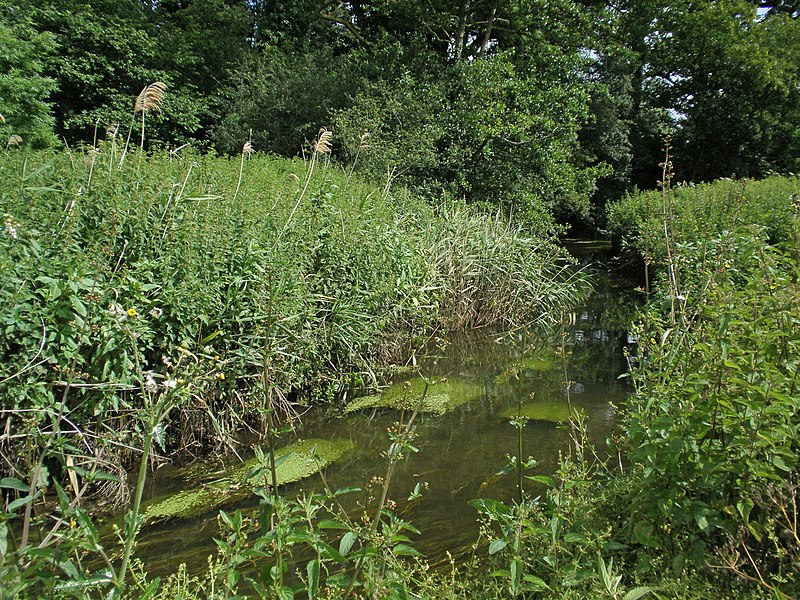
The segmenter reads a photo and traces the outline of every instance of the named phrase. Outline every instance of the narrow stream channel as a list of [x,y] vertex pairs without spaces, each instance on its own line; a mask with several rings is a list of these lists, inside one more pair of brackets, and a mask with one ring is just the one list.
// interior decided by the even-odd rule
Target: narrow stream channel
[[[478,536],[477,514],[467,501],[484,496],[509,502],[515,495],[515,477],[497,475],[517,448],[517,431],[501,413],[523,402],[567,402],[564,369],[559,349],[563,339],[559,333],[546,337],[533,337],[500,344],[494,337],[477,334],[453,342],[438,356],[430,356],[422,364],[422,373],[429,378],[463,378],[482,385],[482,395],[442,416],[420,415],[416,421],[418,453],[412,454],[396,471],[389,494],[398,504],[398,511],[422,532],[412,542],[434,564],[444,561],[448,550],[454,557],[468,551]],[[615,405],[621,405],[630,389],[618,376],[627,370],[623,350],[628,340],[626,320],[630,313],[630,282],[608,271],[605,245],[575,242],[567,247],[592,274],[596,290],[585,306],[575,308],[575,323],[564,329],[571,403],[586,413],[589,438],[602,452],[615,424]],[[326,475],[331,488],[358,486],[367,490],[372,477],[385,475],[387,461],[381,455],[389,445],[387,430],[398,418],[398,412],[369,410],[334,419],[313,411],[303,416],[302,438],[351,439],[358,450],[347,459],[327,468]],[[215,552],[214,537],[219,535],[215,511],[200,517],[145,527],[136,552],[151,576],[173,573],[180,563],[186,563],[190,572],[199,573],[206,568],[208,556]],[[568,448],[569,436],[563,424],[545,420],[531,420],[523,429],[523,454],[539,461],[534,474],[550,474],[556,469],[559,454]],[[149,488],[156,495],[179,489],[179,484],[164,469]],[[281,489],[286,494],[322,488],[318,476]],[[224,510],[253,510],[257,504],[256,498]],[[410,502],[406,500],[418,482],[423,484],[422,497]]]

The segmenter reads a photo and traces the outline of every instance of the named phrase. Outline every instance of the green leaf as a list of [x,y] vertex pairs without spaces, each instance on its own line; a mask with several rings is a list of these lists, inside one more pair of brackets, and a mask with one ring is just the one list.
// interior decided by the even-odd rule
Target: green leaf
[[320,565],[318,560],[314,560],[307,563],[308,589],[308,594],[309,600],[313,600],[315,597],[319,583],[320,571]]
[[87,315],[87,310],[85,305],[78,296],[70,296],[70,300],[74,310],[80,316],[85,318]]
[[29,486],[18,479],[13,477],[5,477],[0,480],[0,488],[13,489],[20,491],[27,492],[30,490]]
[[393,547],[392,550],[393,554],[397,556],[411,556],[420,557],[424,556],[423,554],[408,544],[400,543]]
[[342,538],[339,545],[339,552],[342,556],[346,556],[352,548],[354,544],[357,539],[357,534],[349,530]]
[[507,541],[502,539],[498,539],[492,541],[489,545],[488,553],[492,555],[504,549],[507,545]]
[[623,600],[637,600],[650,593],[656,591],[652,588],[644,586],[640,586],[632,589],[627,592],[623,598]]
[[525,587],[530,591],[539,591],[550,590],[549,586],[548,586],[544,580],[536,576],[532,575],[524,575],[522,580],[526,583],[531,585]]
[[0,558],[4,557],[7,553],[8,549],[8,526],[6,522],[0,522]]
[[530,480],[535,481],[548,487],[553,487],[555,484],[553,478],[540,475],[535,476],[525,476]]
[[72,580],[55,586],[55,590],[64,591],[76,590],[106,585],[111,581],[112,577],[111,573],[107,571],[104,571],[87,578],[75,578]]
[[782,457],[778,455],[772,456],[772,464],[778,469],[787,473],[792,470]]
[[575,533],[566,533],[563,538],[565,542],[570,543],[588,543],[587,538],[579,534]]
[[319,529],[337,529],[348,530],[349,526],[341,521],[332,519],[323,519],[318,522],[317,527]]
[[24,497],[16,499],[9,504],[7,511],[12,512],[30,502],[35,498],[29,495]]

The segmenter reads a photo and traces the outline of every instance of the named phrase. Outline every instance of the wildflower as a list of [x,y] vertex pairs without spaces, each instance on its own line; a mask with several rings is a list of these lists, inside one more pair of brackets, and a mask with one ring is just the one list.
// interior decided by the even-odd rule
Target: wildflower
[[217,376],[219,380],[224,380],[225,378],[225,374],[223,372],[219,372]]
[[163,312],[161,308],[157,307],[155,307],[148,313],[154,318],[159,318],[162,316]]
[[144,386],[147,391],[152,393],[157,391],[157,384],[151,372],[147,372],[145,379]]
[[18,239],[18,230],[19,224],[15,221],[14,221],[10,215],[5,215],[5,221],[4,223],[7,234],[14,240]]
[[168,379],[163,382],[163,387],[167,390],[172,390],[176,388],[178,381],[174,379]]
[[111,304],[109,307],[109,311],[115,319],[116,318],[119,322],[126,320],[129,314],[124,310],[122,306],[118,304]]
[[134,308],[129,308],[127,311],[127,315],[132,318],[137,316],[138,313],[137,312]]

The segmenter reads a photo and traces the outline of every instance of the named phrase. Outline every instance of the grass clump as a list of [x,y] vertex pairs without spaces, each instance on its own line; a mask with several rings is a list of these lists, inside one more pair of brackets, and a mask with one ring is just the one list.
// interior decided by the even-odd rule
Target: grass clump
[[367,391],[377,385],[381,367],[405,360],[435,332],[439,335],[481,326],[509,329],[554,318],[585,289],[582,281],[556,262],[560,254],[552,240],[528,236],[508,222],[455,202],[438,209],[401,191],[383,193],[329,166],[321,146],[308,163],[248,153],[247,161],[190,154],[142,157],[120,164],[118,144],[112,140],[88,152],[9,154],[0,164],[0,209],[5,227],[0,238],[0,265],[6,275],[0,285],[0,308],[4,334],[0,342],[0,385],[6,410],[31,410],[54,403],[60,385],[69,381],[80,399],[66,416],[83,429],[98,433],[103,417],[115,432],[129,436],[123,411],[137,408],[131,370],[132,345],[116,333],[121,318],[137,323],[143,370],[158,384],[182,380],[183,394],[194,399],[173,411],[175,436],[163,440],[165,448],[211,439],[225,448],[229,434],[243,427],[262,427],[263,396],[256,387],[263,366],[264,336],[270,336],[272,384],[286,400],[307,403],[329,402],[341,395]]

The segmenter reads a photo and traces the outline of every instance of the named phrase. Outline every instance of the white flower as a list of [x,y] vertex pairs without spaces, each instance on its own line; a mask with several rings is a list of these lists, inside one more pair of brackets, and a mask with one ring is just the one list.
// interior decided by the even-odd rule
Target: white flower
[[157,384],[153,376],[152,372],[148,372],[146,375],[144,385],[145,389],[151,393],[157,391]]
[[162,385],[163,385],[165,389],[170,390],[175,389],[177,385],[177,381],[174,379],[169,379],[165,381],[164,381]]
[[119,304],[111,304],[109,307],[109,311],[119,322],[125,321],[128,317],[127,311],[125,311],[123,307]]
[[152,317],[157,318],[161,317],[163,313],[162,309],[158,307],[154,307],[149,313]]
[[5,219],[4,224],[7,234],[14,240],[18,239],[18,230],[19,224],[9,215],[5,215]]

